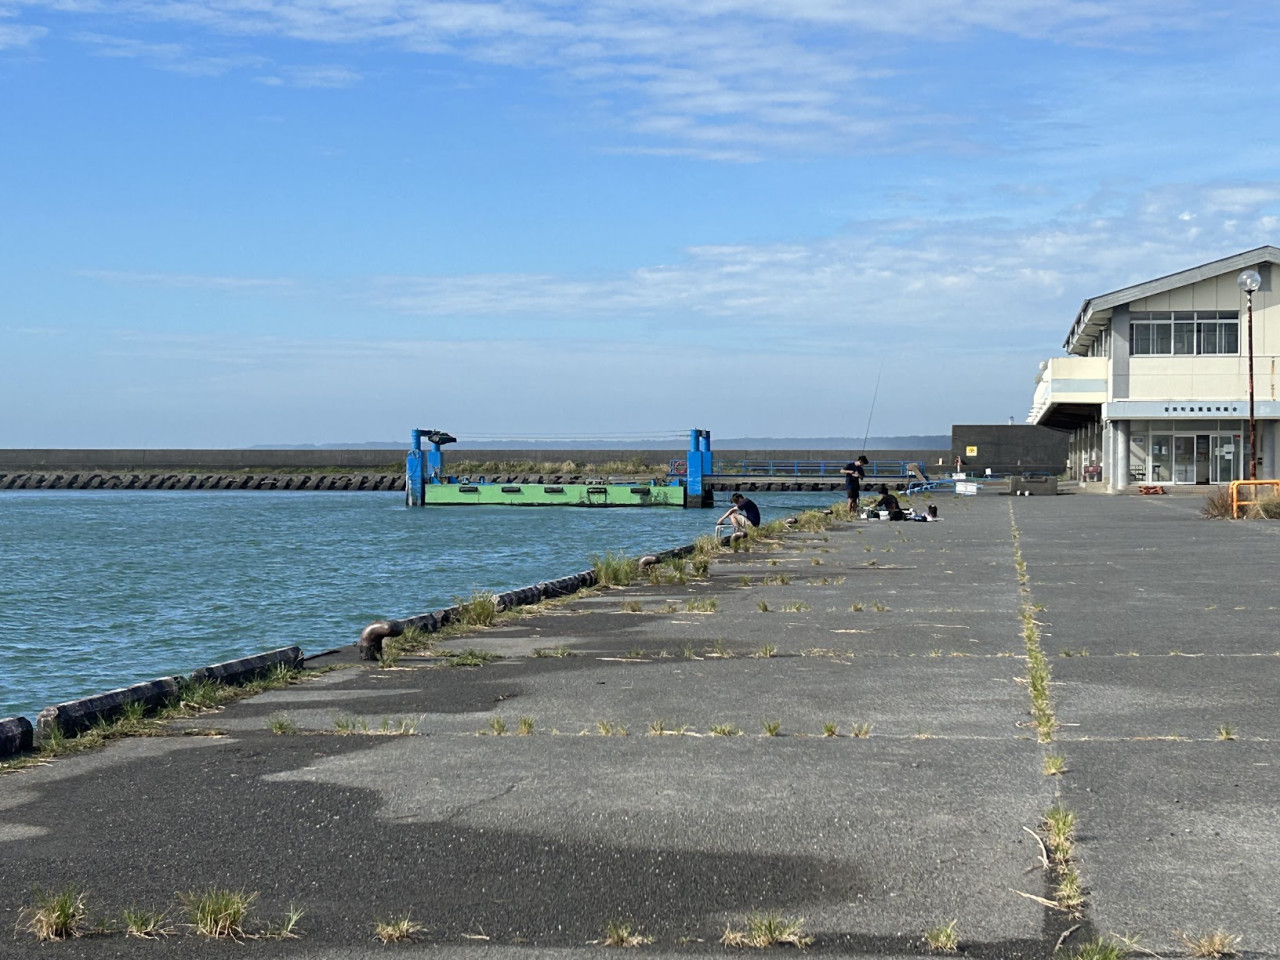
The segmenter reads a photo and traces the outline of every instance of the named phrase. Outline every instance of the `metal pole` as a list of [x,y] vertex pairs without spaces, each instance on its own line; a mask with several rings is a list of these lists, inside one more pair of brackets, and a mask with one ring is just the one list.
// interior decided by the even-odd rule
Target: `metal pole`
[[1256,480],[1256,465],[1257,461],[1255,407],[1254,369],[1253,326],[1252,310],[1253,292],[1247,291],[1248,382],[1249,416],[1249,449],[1250,453],[1249,474],[1249,480]]

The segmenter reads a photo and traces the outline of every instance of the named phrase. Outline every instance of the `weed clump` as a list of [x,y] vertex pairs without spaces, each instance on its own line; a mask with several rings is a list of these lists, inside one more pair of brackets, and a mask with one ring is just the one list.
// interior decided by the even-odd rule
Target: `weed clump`
[[960,945],[956,927],[959,920],[953,919],[947,923],[937,926],[928,930],[924,933],[925,942],[930,949],[938,952],[955,953]]
[[194,931],[197,935],[212,939],[230,939],[241,942],[245,935],[243,927],[257,894],[214,887],[202,892],[190,892],[180,896],[181,902],[187,912]]
[[168,917],[168,911],[158,912],[144,909],[132,908],[126,908],[122,913],[125,935],[131,937],[142,939],[158,939],[162,937],[171,935],[175,932],[173,927],[167,925]]
[[469,599],[455,598],[458,612],[453,622],[464,627],[488,627],[493,623],[499,613],[496,595],[492,592],[476,590]]
[[645,935],[640,932],[639,928],[630,923],[610,919],[606,924],[602,938],[595,942],[605,946],[630,948],[652,943],[654,938]]
[[384,920],[376,920],[374,928],[375,937],[385,944],[395,942],[405,942],[413,940],[415,934],[421,932],[423,927],[412,920],[409,914],[403,916]]
[[727,925],[720,940],[721,944],[729,947],[762,949],[778,945],[790,945],[801,949],[813,943],[814,938],[803,931],[803,919],[784,918],[778,914],[752,914],[746,918],[746,930],[736,930]]
[[1129,955],[1129,951],[1116,942],[1098,939],[1084,943],[1069,955],[1069,960],[1124,960]]
[[639,570],[638,559],[628,558],[624,554],[608,551],[604,556],[594,555],[590,558],[597,585],[604,587],[617,587],[629,585],[636,579]]
[[1179,931],[1179,935],[1187,947],[1192,957],[1202,958],[1236,957],[1236,950],[1242,937],[1218,929],[1212,932],[1198,934]]
[[56,941],[82,936],[83,925],[87,915],[84,893],[69,887],[55,892],[48,892],[38,889],[34,892],[35,903],[20,916],[19,923],[39,941]]

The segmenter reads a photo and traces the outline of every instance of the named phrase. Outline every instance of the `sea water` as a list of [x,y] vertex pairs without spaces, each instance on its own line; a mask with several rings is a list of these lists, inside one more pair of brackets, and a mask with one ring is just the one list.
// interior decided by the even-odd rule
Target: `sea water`
[[[711,530],[728,499],[716,510],[469,507],[405,508],[401,493],[114,491],[17,491],[0,493],[0,717],[34,716],[43,706],[295,643],[311,654],[355,641],[362,626],[379,617],[405,617],[436,610],[478,590],[503,591],[589,569],[592,556],[612,551],[635,555],[684,544]],[[840,495],[831,493],[752,493],[767,519],[831,503]]]

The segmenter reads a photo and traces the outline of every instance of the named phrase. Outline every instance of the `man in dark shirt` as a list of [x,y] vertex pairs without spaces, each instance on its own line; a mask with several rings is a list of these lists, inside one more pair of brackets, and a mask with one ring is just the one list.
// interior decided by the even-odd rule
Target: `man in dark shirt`
[[882,484],[878,491],[880,497],[873,509],[880,511],[887,511],[891,520],[905,520],[905,515],[896,496],[888,490],[887,486]]
[[731,505],[729,509],[717,522],[718,525],[727,521],[732,523],[735,529],[735,536],[740,533],[745,535],[749,527],[759,527],[761,518],[759,510],[756,504],[738,492],[731,496]]
[[865,476],[864,468],[868,461],[865,455],[860,455],[853,461],[845,465],[840,472],[845,476],[846,494],[848,499],[850,513],[856,516],[860,491],[860,482]]

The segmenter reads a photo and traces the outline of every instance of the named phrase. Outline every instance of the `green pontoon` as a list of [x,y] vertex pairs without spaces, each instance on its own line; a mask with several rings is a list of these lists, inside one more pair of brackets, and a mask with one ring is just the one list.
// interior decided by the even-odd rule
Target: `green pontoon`
[[[613,483],[597,482],[553,484],[483,482],[446,475],[441,447],[457,439],[443,431],[414,429],[412,433],[412,444],[406,460],[406,503],[411,506],[448,506],[471,505],[611,507],[670,507],[703,506],[701,463],[710,461],[709,431],[691,431],[691,450],[698,454],[695,466],[686,477],[662,483],[658,481]],[[422,439],[428,440],[430,448],[423,452]],[[690,464],[696,460],[691,452]]]

